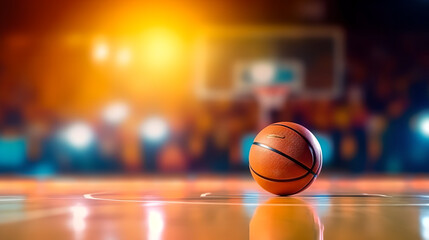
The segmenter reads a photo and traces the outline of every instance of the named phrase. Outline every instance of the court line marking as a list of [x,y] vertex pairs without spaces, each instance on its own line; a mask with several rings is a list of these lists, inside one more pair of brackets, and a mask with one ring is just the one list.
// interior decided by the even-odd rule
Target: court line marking
[[24,215],[16,214],[15,212],[11,213],[4,213],[3,212],[2,217],[6,217],[4,219],[0,219],[0,224],[4,224],[20,222],[33,220],[53,216],[65,214],[69,211],[69,207],[58,207],[60,208],[46,209],[40,209],[36,210],[24,211]]
[[199,196],[202,197],[208,197],[206,196],[211,195],[211,193],[209,192],[205,193],[204,193]]
[[24,201],[27,199],[23,198],[16,198],[4,199],[0,198],[0,202],[7,202],[20,201]]
[[278,204],[256,203],[239,203],[217,202],[212,202],[190,201],[182,201],[160,200],[130,200],[118,199],[102,198],[94,196],[94,195],[106,193],[107,192],[101,192],[97,193],[92,193],[82,195],[86,199],[102,201],[118,202],[139,203],[146,203],[169,204],[196,205],[213,205],[236,206],[315,206],[319,206],[358,207],[378,206],[383,207],[429,207],[429,203],[370,203],[366,204],[360,203],[345,203],[347,204],[340,203],[336,204],[328,203],[319,203],[297,204],[280,203]]
[[24,201],[28,200],[27,198],[21,195],[20,195],[14,194],[16,195],[0,195],[0,202],[11,202],[20,201]]
[[392,198],[392,196],[383,194],[379,194],[373,193],[375,194],[369,193],[362,193],[363,196],[375,196],[379,197]]
[[[383,194],[371,193],[363,193],[359,194],[324,194],[314,195],[316,194],[310,195],[298,195],[294,197],[307,198],[328,198],[349,197],[375,197],[392,198],[393,196]],[[210,192],[207,192],[200,195],[201,198],[205,198],[205,197],[209,198],[228,197],[236,199],[237,198],[253,198],[268,197],[272,197],[275,195],[271,195],[265,194],[267,195],[259,194],[214,194]]]

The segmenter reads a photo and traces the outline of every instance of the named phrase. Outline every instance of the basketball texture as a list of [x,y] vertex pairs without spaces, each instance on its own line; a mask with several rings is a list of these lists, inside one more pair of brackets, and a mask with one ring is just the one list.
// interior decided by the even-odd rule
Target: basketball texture
[[321,148],[317,140],[309,130],[299,124],[288,122],[280,122],[269,125],[265,128],[256,136],[249,153],[249,166],[252,176],[259,185],[267,191],[279,195],[292,195],[302,191],[310,186],[320,172],[322,165],[322,155]]

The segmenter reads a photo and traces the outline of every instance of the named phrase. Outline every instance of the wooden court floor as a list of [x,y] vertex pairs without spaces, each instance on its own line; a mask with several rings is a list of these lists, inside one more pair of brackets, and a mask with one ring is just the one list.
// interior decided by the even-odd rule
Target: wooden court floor
[[0,239],[101,239],[105,240],[126,239],[319,239],[429,239],[429,178],[421,177],[384,177],[376,176],[351,178],[341,177],[320,177],[307,191],[292,197],[277,197],[262,191],[251,178],[240,176],[220,176],[164,177],[146,176],[130,178],[112,177],[107,178],[71,177],[40,179],[4,178],[0,179]]

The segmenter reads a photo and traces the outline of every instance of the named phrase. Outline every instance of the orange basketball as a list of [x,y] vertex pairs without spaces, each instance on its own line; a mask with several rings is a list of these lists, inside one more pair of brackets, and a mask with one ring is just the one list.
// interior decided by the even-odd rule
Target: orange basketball
[[307,129],[299,124],[288,122],[279,122],[270,125],[263,129],[256,137],[250,150],[249,159],[249,166],[252,176],[260,186],[269,192],[279,195],[291,195],[302,191],[310,186],[320,172],[322,165],[322,154],[320,145],[314,135]]

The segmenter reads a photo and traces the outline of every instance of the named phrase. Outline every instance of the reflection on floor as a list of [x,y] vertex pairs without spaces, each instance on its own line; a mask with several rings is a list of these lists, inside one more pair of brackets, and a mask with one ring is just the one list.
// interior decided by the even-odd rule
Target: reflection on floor
[[126,178],[108,178],[100,179],[78,178],[38,180],[28,179],[0,179],[0,239],[199,239],[429,239],[429,193],[429,179],[419,178],[412,179],[375,177],[354,179],[344,178],[319,178],[309,190],[292,197],[278,197],[264,192],[250,178],[230,177],[169,178],[149,177],[132,179]]

